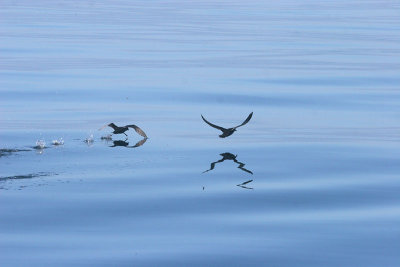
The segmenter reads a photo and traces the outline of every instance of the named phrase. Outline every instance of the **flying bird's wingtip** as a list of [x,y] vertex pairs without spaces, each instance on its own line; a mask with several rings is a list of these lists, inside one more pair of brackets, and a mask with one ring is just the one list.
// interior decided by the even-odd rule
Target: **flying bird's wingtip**
[[106,126],[107,128],[107,124],[104,125],[100,128],[98,129],[99,131],[105,128]]

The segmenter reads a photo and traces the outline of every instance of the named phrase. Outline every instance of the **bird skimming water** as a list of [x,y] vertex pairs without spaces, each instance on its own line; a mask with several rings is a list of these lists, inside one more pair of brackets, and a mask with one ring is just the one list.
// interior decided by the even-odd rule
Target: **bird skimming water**
[[107,125],[106,125],[99,129],[100,130],[101,130],[107,126],[108,126],[114,129],[113,134],[125,134],[127,137],[127,135],[125,132],[129,130],[129,128],[133,128],[137,133],[145,138],[148,138],[144,131],[142,129],[135,125],[128,125],[120,127],[114,124],[115,123],[111,123]]
[[224,128],[216,125],[209,122],[201,115],[202,119],[209,125],[214,128],[218,129],[222,131],[222,134],[218,136],[221,138],[224,138],[229,136],[233,134],[236,130],[237,128],[242,126],[248,123],[252,117],[253,113],[254,112],[251,112],[244,122],[241,124],[235,127],[229,128]]

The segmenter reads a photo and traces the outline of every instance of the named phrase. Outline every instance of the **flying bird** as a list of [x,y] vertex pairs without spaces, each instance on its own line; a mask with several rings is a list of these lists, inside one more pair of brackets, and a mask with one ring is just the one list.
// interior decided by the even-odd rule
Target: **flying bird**
[[107,126],[108,126],[114,129],[113,134],[123,134],[127,136],[127,135],[125,132],[129,130],[129,128],[133,128],[137,133],[145,138],[148,138],[144,131],[142,129],[135,125],[128,125],[120,127],[114,124],[115,123],[111,123],[107,125],[106,125],[99,129],[100,130],[101,130]]
[[253,113],[254,112],[251,112],[244,122],[241,124],[235,127],[229,128],[224,128],[211,123],[204,118],[202,114],[201,116],[204,121],[205,122],[212,127],[218,129],[222,131],[222,134],[218,136],[221,138],[224,138],[229,136],[233,134],[236,130],[237,128],[242,126],[248,123],[252,117]]

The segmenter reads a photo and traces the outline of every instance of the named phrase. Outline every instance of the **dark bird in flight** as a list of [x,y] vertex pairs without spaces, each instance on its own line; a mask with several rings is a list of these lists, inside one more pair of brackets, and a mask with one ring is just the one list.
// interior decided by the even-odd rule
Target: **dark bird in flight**
[[237,128],[242,126],[248,123],[252,117],[253,113],[254,112],[251,112],[244,122],[241,124],[235,127],[229,128],[224,128],[211,123],[204,118],[203,115],[201,115],[202,119],[209,125],[214,128],[218,129],[222,131],[222,134],[218,136],[221,138],[224,138],[229,136],[233,134],[236,130]]
[[113,134],[123,134],[127,136],[127,135],[125,132],[129,130],[129,128],[133,128],[137,133],[145,138],[148,138],[144,131],[142,129],[135,125],[128,125],[120,127],[114,124],[115,123],[111,123],[107,125],[106,125],[99,129],[100,130],[108,126],[114,129]]
[[233,155],[232,153],[226,152],[221,154],[220,154],[223,158],[215,162],[212,162],[209,170],[204,171],[203,173],[210,171],[214,169],[216,164],[219,163],[220,163],[226,160],[233,160],[236,164],[240,165],[237,167],[242,170],[251,174],[253,174],[251,171],[244,168],[245,164],[241,162],[240,162],[236,159],[237,157],[237,155]]

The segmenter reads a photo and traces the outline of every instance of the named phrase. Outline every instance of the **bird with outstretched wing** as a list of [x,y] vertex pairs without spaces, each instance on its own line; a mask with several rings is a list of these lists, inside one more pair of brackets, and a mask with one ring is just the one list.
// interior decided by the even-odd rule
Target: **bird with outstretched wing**
[[125,132],[129,130],[129,128],[133,128],[137,133],[145,138],[148,138],[144,131],[139,127],[135,125],[128,125],[120,127],[114,124],[115,123],[111,123],[107,125],[105,125],[98,130],[101,130],[108,126],[114,129],[113,134],[123,134],[127,136]]
[[243,123],[237,126],[230,128],[225,128],[214,124],[208,121],[201,115],[202,118],[204,122],[205,122],[212,127],[222,131],[222,134],[218,136],[221,138],[224,138],[229,136],[233,134],[236,130],[238,128],[248,123],[252,117],[253,113],[254,112],[251,112]]

